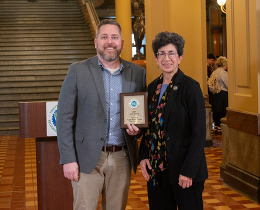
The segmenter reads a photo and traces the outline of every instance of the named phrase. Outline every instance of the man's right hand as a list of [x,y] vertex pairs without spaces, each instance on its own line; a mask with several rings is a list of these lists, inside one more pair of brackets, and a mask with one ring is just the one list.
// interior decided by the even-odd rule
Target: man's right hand
[[79,177],[78,165],[77,162],[71,162],[73,163],[68,163],[63,165],[63,169],[64,175],[65,177],[72,181],[78,181]]
[[144,159],[140,162],[140,166],[142,173],[142,174],[147,182],[149,181],[150,177],[147,171],[147,167],[151,170],[152,168],[150,164],[149,159]]

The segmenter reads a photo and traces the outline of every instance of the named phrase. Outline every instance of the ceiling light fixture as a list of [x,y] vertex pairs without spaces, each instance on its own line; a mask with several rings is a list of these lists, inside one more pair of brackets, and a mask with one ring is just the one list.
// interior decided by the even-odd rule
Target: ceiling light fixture
[[221,8],[221,11],[224,13],[226,13],[226,0],[217,0],[217,2]]

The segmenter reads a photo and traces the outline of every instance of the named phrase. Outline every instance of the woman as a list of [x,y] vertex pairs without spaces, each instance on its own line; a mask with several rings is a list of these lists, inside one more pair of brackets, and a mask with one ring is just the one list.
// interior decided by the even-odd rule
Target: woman
[[215,126],[214,128],[216,132],[214,133],[221,132],[220,123],[220,119],[226,116],[226,108],[228,105],[228,80],[227,65],[227,61],[226,57],[224,57],[220,56],[216,61],[216,65],[217,69],[211,74],[215,75],[217,81],[221,89],[221,91],[220,92],[216,94],[212,94],[211,102],[213,115],[213,119]]
[[185,210],[191,210],[203,209],[202,192],[204,188],[204,181],[208,177],[206,161],[204,152],[205,134],[206,136],[205,104],[204,99],[198,82],[187,76],[179,69],[179,65],[183,57],[184,39],[176,33],[162,32],[157,35],[153,41],[152,46],[156,61],[163,73],[148,86],[149,120],[149,127],[146,131],[142,139],[140,147],[140,166],[144,177],[147,182],[149,205],[151,210],[163,210],[174,209]]

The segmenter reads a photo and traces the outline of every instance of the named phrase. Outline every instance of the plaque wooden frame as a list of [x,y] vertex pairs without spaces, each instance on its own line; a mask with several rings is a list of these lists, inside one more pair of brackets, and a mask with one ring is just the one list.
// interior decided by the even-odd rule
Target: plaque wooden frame
[[140,123],[134,124],[139,128],[148,128],[148,93],[146,92],[135,92],[133,93],[121,93],[120,96],[120,115],[121,127],[122,129],[126,129],[127,127],[127,123],[124,122],[125,114],[125,108],[126,104],[124,102],[124,97],[127,96],[133,96],[133,99],[136,96],[144,96],[143,107],[144,105],[144,123]]

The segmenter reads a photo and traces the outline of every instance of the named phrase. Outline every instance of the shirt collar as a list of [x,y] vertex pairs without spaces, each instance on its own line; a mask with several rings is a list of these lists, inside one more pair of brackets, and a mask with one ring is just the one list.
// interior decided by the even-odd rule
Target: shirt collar
[[[107,68],[103,67],[103,65],[98,58],[98,64],[101,68],[103,70]],[[120,63],[120,66],[119,71],[121,72],[123,68],[124,67],[122,63]]]

